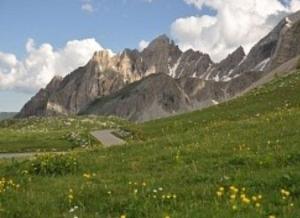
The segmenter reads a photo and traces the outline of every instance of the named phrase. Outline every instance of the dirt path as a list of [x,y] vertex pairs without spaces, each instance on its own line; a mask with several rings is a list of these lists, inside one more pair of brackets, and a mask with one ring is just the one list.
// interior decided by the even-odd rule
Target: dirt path
[[102,131],[97,131],[91,132],[92,137],[93,136],[99,141],[106,147],[109,147],[118,145],[122,145],[126,143],[125,141],[119,138],[112,134],[112,132],[115,130],[100,130]]
[[50,154],[62,154],[66,152],[28,152],[26,153],[0,153],[0,159],[6,159],[23,158],[27,158],[32,157],[37,155]]

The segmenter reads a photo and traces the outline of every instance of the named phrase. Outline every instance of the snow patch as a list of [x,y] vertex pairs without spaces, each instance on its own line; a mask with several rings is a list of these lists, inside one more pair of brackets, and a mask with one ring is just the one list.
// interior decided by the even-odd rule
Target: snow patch
[[215,68],[214,68],[212,64],[210,64],[206,72],[206,75],[204,79],[207,80],[211,80],[208,78],[212,75],[211,74]]
[[291,28],[293,23],[288,16],[287,18],[286,16],[285,20],[286,22],[286,26],[289,28]]
[[271,58],[268,58],[259,63],[256,67],[251,70],[253,71],[263,71],[268,63],[269,63],[270,59]]
[[231,80],[232,80],[232,78],[226,75],[222,77],[221,80],[222,81],[227,82]]
[[239,66],[244,63],[248,56],[244,56],[244,57],[238,65]]
[[231,76],[234,71],[234,69],[232,69],[228,72],[228,76]]
[[219,73],[221,72],[218,72],[216,76],[213,77],[213,80],[217,82],[221,81],[220,80]]
[[169,75],[174,78],[176,77],[176,72],[179,65],[181,61],[181,57],[180,57],[175,64],[171,67],[169,64],[168,68],[169,66]]
[[218,105],[220,103],[218,101],[214,100],[212,100],[212,102],[214,105]]

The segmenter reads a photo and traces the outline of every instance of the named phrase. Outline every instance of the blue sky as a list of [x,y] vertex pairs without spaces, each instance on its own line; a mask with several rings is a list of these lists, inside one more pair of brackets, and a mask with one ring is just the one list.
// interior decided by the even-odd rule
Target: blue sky
[[[232,51],[241,45],[245,47],[246,52],[257,41],[273,28],[284,15],[299,9],[300,0],[229,0],[223,1],[211,0],[78,0],[0,0],[0,111],[18,111],[40,88],[44,87],[54,75],[65,75],[88,61],[94,50],[102,47],[112,49],[115,53],[127,48],[137,48],[142,40],[150,41],[159,35],[166,33],[177,42],[182,50],[190,48],[204,52],[209,53],[214,60],[219,61]],[[242,24],[242,20],[256,20],[256,23]],[[219,13],[226,7],[227,13]],[[271,16],[273,22],[269,22]]]
[[138,46],[139,41],[143,39],[150,40],[162,33],[168,33],[171,24],[176,18],[188,16],[200,13],[197,9],[184,3],[182,0],[155,0],[151,3],[147,3],[146,0],[94,0],[92,3],[95,9],[94,13],[89,13],[80,9],[84,1],[78,0],[0,0],[0,25],[2,30],[0,37],[0,50],[17,54],[17,56],[24,55],[25,50],[24,46],[28,38],[34,38],[37,43],[49,42],[55,47],[62,47],[68,40],[93,37],[104,46],[112,49],[115,51],[119,51],[126,47],[134,48]]

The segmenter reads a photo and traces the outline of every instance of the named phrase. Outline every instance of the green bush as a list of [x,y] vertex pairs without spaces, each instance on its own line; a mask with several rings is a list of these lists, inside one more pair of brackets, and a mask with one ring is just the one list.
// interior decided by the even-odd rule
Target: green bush
[[45,155],[41,155],[37,156],[33,159],[27,162],[25,171],[26,170],[27,170],[29,174],[46,176],[44,175],[55,176],[64,175],[72,173],[75,173],[78,169],[78,162],[74,155],[66,154],[47,154]]

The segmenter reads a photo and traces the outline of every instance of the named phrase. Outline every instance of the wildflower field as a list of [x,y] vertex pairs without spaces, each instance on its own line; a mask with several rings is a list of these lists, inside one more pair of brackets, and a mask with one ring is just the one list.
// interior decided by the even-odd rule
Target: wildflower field
[[0,122],[0,152],[22,152],[45,151],[63,151],[81,147],[82,148],[98,144],[91,136],[90,138],[90,132],[94,130],[109,129],[120,129],[122,126],[126,131],[130,124],[124,120],[117,119],[112,117],[107,118],[88,116],[82,117],[50,117],[42,118],[36,117],[25,119],[7,120]]
[[[94,146],[89,149],[79,149],[63,155],[46,155],[27,160],[1,160],[0,165],[0,217],[9,218],[17,217],[28,218],[50,217],[83,218],[199,218],[300,218],[300,73],[299,71],[285,78],[279,78],[263,87],[241,97],[208,109],[141,124],[128,124],[124,121],[113,121],[120,126],[128,125],[132,131],[137,131],[141,137],[132,137],[126,146],[104,149],[99,146]],[[57,147],[68,149],[73,146],[72,141],[58,141],[55,136],[48,138],[47,148],[51,148],[51,141]],[[20,128],[18,122],[33,122],[29,120],[24,120],[8,125],[0,124],[8,132],[16,129],[29,128],[27,124]],[[0,135],[2,149],[10,150],[10,140],[4,147],[5,137]],[[24,135],[20,135],[13,147],[22,149],[21,142]],[[34,135],[35,147],[38,147],[38,134],[28,135],[28,140]],[[61,136],[78,129],[71,125]],[[82,118],[75,118],[75,122],[82,122]],[[91,129],[102,125],[91,124]],[[103,117],[101,122],[107,122]],[[58,119],[53,119],[54,125]]]

